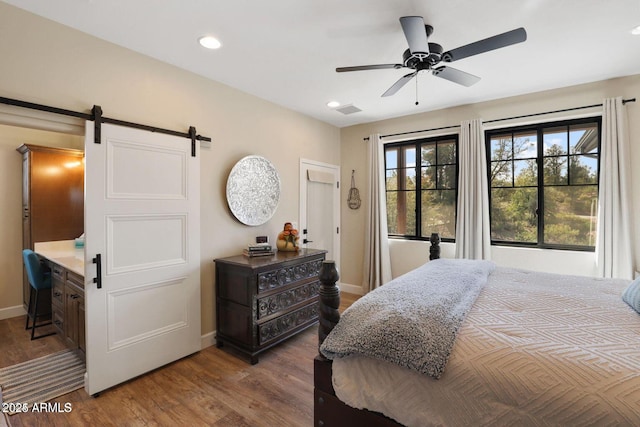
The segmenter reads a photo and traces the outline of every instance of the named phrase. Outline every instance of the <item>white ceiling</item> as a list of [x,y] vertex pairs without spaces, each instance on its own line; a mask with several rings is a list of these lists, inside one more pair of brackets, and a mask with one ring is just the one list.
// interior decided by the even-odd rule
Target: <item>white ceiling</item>
[[[193,72],[339,127],[492,99],[640,73],[640,36],[632,36],[629,31],[640,24],[640,0],[432,0],[428,1],[406,0],[125,0],[2,0],[8,3],[90,34]],[[441,44],[445,51],[523,26],[528,34],[527,42],[453,62],[451,66],[483,78],[469,89],[421,71],[418,79],[417,100],[415,82],[410,82],[394,96],[383,98],[379,96],[409,70],[381,70],[335,73],[336,66],[400,63],[407,44],[398,17],[417,14],[435,29],[429,41]],[[197,38],[204,34],[216,35],[224,45],[218,51],[209,51],[198,45]],[[362,112],[346,115],[325,106],[330,99],[361,108]]]

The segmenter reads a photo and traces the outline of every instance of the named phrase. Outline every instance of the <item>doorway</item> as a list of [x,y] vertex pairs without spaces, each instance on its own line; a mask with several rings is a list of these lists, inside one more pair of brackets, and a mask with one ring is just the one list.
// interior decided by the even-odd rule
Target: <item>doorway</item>
[[339,272],[340,256],[340,191],[339,187],[340,173],[340,166],[304,159],[300,159],[300,216],[303,247],[327,250],[326,260],[334,260]]
[[[25,330],[26,311],[23,296],[23,261],[21,252],[23,248],[23,196],[22,192],[23,166],[22,156],[16,149],[25,143],[58,149],[62,148],[80,150],[84,149],[84,131],[76,132],[72,127],[51,121],[51,128],[45,125],[35,126],[30,125],[27,115],[23,113],[18,117],[20,121],[16,123],[6,119],[5,112],[9,107],[0,108],[0,177],[0,226],[0,255],[3,273],[0,279],[0,317],[2,336],[0,347],[0,367],[6,367],[53,354],[66,349],[64,340],[57,335],[31,341],[31,330]],[[47,326],[36,331],[36,335],[52,330],[53,326]]]

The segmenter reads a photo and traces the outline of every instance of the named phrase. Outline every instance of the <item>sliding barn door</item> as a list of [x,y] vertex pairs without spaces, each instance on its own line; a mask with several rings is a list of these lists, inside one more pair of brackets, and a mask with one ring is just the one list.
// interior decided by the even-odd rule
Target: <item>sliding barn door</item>
[[[87,372],[85,388],[89,394],[93,394],[200,350],[201,323],[200,308],[200,267],[199,146],[195,157],[191,157],[191,144],[188,139],[113,125],[102,124],[100,144],[94,142],[94,124],[87,121],[85,146],[86,166],[85,223],[86,245],[85,275]],[[100,266],[90,261],[100,257]]]

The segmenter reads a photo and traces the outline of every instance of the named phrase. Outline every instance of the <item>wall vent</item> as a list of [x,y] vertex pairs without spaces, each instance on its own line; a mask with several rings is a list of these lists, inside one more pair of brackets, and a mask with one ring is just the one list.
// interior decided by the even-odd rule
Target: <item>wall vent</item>
[[362,110],[355,106],[351,104],[347,104],[349,105],[344,105],[336,108],[336,111],[338,111],[346,115],[356,113],[362,111]]

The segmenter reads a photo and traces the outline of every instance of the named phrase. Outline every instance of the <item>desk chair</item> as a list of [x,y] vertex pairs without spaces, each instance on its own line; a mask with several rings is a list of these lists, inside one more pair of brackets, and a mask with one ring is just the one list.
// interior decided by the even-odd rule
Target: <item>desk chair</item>
[[[49,325],[53,322],[43,323],[36,325],[38,317],[52,316],[51,309],[48,313],[38,314],[38,302],[41,291],[50,291],[52,284],[50,271],[43,271],[38,255],[30,249],[25,249],[23,252],[23,258],[30,286],[30,292],[26,325],[25,329],[31,329],[31,340],[41,338],[55,334],[55,332],[51,332],[43,335],[35,336],[35,328],[43,326]],[[33,323],[31,327],[29,324],[31,319]]]

